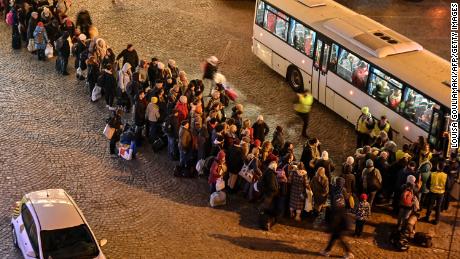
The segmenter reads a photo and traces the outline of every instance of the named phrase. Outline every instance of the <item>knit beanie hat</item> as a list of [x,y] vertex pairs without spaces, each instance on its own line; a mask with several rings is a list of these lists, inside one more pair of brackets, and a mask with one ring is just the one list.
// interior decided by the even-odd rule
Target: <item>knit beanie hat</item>
[[408,175],[407,178],[406,183],[410,183],[415,184],[416,179],[415,176],[411,175]]
[[366,162],[366,167],[369,168],[373,167],[374,165],[374,163],[372,159],[368,159]]
[[347,157],[346,162],[346,164],[351,165],[353,165],[354,161],[354,158],[352,156],[348,156],[350,157]]

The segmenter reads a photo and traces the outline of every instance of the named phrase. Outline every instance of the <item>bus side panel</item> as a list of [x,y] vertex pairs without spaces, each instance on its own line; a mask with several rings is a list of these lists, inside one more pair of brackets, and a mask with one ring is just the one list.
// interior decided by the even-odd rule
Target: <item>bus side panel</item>
[[309,90],[311,93],[312,88],[311,81],[311,75],[306,73],[305,71],[301,70],[299,71],[301,72],[304,84],[304,90]]
[[336,110],[335,107],[335,96],[336,94],[328,87],[327,86],[325,90],[326,92],[326,98],[325,102],[326,106],[332,110]]
[[339,95],[334,93],[334,111],[344,118],[345,119],[354,125],[356,125],[357,119],[360,115],[361,113],[360,109]]
[[273,68],[272,65],[272,50],[267,47],[259,42],[255,40],[253,40],[253,47],[252,49],[254,54],[258,57],[266,64],[271,68]]
[[287,72],[287,68],[290,64],[290,62],[289,62],[280,56],[275,53],[273,53],[272,56],[272,61],[273,67],[272,65],[273,70],[274,70],[281,75],[281,76],[286,77]]

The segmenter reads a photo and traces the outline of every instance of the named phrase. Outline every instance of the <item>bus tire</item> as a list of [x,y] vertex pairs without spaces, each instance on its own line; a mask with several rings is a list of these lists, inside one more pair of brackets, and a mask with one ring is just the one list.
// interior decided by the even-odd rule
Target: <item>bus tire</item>
[[303,78],[301,73],[299,69],[298,68],[294,66],[290,66],[288,69],[286,80],[288,81],[288,83],[295,92],[303,92],[304,88],[303,82]]

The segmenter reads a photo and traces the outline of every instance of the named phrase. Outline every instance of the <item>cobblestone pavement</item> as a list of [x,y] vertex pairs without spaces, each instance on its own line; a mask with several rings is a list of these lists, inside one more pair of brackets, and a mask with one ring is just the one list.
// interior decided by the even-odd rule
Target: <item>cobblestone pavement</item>
[[[206,180],[200,179],[178,179],[172,177],[173,163],[167,161],[165,154],[154,154],[146,147],[141,148],[137,160],[128,162],[110,158],[108,154],[108,144],[101,133],[108,113],[103,103],[91,103],[81,84],[76,82],[72,76],[63,78],[54,72],[53,62],[40,63],[24,50],[11,51],[9,31],[3,22],[0,26],[0,128],[0,141],[2,148],[0,157],[0,258],[19,258],[19,254],[12,246],[9,226],[10,206],[25,193],[44,188],[64,188],[71,194],[80,206],[98,238],[106,238],[110,241],[103,249],[110,258],[203,258],[207,256],[226,258],[265,258],[316,257],[327,241],[327,234],[313,229],[307,221],[300,224],[284,221],[269,232],[260,231],[257,227],[254,205],[244,202],[239,196],[229,196],[229,205],[219,209],[209,209]],[[253,7],[252,1],[179,0],[175,1],[125,0],[115,6],[108,0],[74,0],[74,11],[84,6],[91,12],[100,32],[118,53],[128,42],[134,43],[141,57],[157,56],[163,60],[173,57],[190,75],[190,80],[198,76],[198,63],[204,57],[214,54],[224,60],[222,71],[241,93],[241,101],[247,106],[249,116],[254,119],[259,112],[264,114],[273,129],[277,120],[286,126],[291,139],[300,144],[298,133],[301,126],[292,111],[295,96],[281,78],[250,53]],[[384,213],[375,213],[365,230],[366,236],[358,241],[348,238],[358,258],[418,258],[423,252],[431,258],[447,258],[451,236],[454,246],[450,258],[460,258],[459,238],[458,231],[452,236],[453,211],[449,211],[437,227],[421,223],[418,230],[425,231],[432,228],[436,235],[433,249],[412,247],[408,253],[398,253],[390,250],[386,242],[388,225],[396,221]],[[332,158],[339,162],[353,150],[355,140],[352,127],[332,112],[319,105],[313,108],[310,134],[319,137]],[[427,21],[416,11],[434,9],[445,10],[445,2],[428,0],[421,4],[403,3],[394,8],[390,5],[396,1],[379,1],[386,14],[381,19],[411,32],[412,27],[398,21],[408,14],[415,20]],[[421,43],[433,44],[443,55],[449,39],[439,36],[432,36],[444,45],[432,43],[431,39],[419,36]],[[374,12],[370,1],[350,1],[349,5],[370,13]],[[428,23],[426,27],[435,28],[435,34],[441,34],[439,28]],[[432,23],[445,24],[445,17]],[[341,255],[341,250],[337,247],[332,254]]]

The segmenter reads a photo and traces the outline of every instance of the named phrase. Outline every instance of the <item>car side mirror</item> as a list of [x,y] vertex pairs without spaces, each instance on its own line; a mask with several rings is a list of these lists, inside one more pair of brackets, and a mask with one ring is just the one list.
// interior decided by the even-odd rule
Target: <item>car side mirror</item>
[[29,251],[26,253],[27,257],[33,258],[37,258],[35,253],[32,249],[31,251]]
[[108,241],[106,240],[108,239],[101,239],[99,243],[100,247],[102,247],[106,245]]

